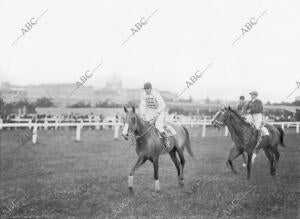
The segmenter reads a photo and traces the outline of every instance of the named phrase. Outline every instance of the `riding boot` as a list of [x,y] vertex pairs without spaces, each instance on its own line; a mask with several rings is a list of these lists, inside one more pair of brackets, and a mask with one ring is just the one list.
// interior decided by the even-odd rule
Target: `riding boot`
[[255,144],[257,144],[253,150],[252,158],[251,162],[254,163],[254,161],[261,147],[261,145],[263,138],[262,133],[258,128],[259,135],[260,135],[258,140],[256,141],[259,141]]
[[258,153],[263,146],[266,145],[266,141],[268,141],[268,136],[262,136],[261,139],[262,137],[260,144],[254,149],[254,153],[258,154]]
[[[257,155],[262,147],[264,143],[265,140],[266,142],[266,137],[268,136],[263,136],[259,137],[262,138],[257,140],[259,141],[253,151],[252,162],[253,164],[254,162],[254,161]],[[262,132],[259,134],[262,135]]]
[[170,143],[168,138],[165,132],[161,132],[162,139],[163,141],[163,143],[167,149],[168,148],[170,147]]

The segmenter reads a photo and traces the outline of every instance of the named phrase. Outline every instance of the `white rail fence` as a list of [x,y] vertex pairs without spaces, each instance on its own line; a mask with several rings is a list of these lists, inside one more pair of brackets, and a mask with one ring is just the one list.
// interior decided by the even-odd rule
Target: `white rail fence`
[[[81,138],[81,129],[86,126],[87,127],[92,127],[94,126],[96,130],[99,130],[101,126],[109,126],[113,127],[114,131],[114,139],[118,141],[119,135],[119,131],[123,124],[123,123],[117,121],[113,122],[91,122],[93,121],[85,122],[83,119],[79,122],[65,122],[57,120],[50,124],[46,119],[43,123],[32,123],[30,119],[21,119],[16,122],[20,123],[3,123],[0,119],[0,130],[4,128],[11,128],[26,127],[33,130],[32,133],[32,143],[36,145],[38,129],[44,128],[46,131],[49,127],[53,127],[56,129],[59,127],[76,127],[76,135],[75,140],[80,142]],[[175,124],[179,124],[192,127],[193,128],[198,126],[202,127],[202,131],[201,136],[204,137],[206,136],[206,127],[211,125],[212,120],[208,120],[204,119],[205,120],[191,121],[174,121]],[[300,122],[268,122],[269,124],[276,125],[280,125],[284,129],[285,127],[289,128],[290,127],[296,127],[296,133],[299,133]],[[224,136],[228,136],[228,130],[226,126],[225,129]]]

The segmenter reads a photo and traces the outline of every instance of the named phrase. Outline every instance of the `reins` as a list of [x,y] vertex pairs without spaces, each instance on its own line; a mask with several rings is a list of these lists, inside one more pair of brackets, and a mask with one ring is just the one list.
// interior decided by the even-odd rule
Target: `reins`
[[142,137],[146,134],[153,128],[154,128],[154,125],[150,125],[150,127],[148,127],[148,129],[141,135],[135,135],[136,140],[137,139]]
[[[128,132],[129,138],[131,142],[130,146],[131,145],[134,146],[136,145],[136,141],[140,138],[146,135],[151,129],[155,127],[153,124],[149,124],[151,125],[147,128],[148,129],[141,134],[142,135],[136,135],[133,130],[130,129]],[[151,120],[150,121],[151,123]]]

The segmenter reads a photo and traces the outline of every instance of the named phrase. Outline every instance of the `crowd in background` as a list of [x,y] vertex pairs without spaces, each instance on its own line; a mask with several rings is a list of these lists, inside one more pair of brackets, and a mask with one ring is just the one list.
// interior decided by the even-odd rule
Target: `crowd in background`
[[[11,114],[8,115],[4,118],[0,118],[2,121],[2,123],[13,123],[19,120],[17,119],[25,120],[23,119],[31,120],[34,124],[35,122],[40,123],[44,122],[46,120],[50,123],[56,120],[63,122],[81,122],[81,120],[86,121],[109,122],[115,121],[117,122],[122,121],[122,115],[117,114],[114,116],[108,116],[104,117],[102,114],[96,115],[92,113],[88,114],[77,114],[72,113],[68,114],[62,114],[58,116],[57,115],[35,114],[27,114],[23,115]],[[176,120],[174,121],[187,120],[192,120],[194,121],[206,119],[211,120],[217,111],[216,110],[212,111],[204,110],[197,113],[193,112],[185,112],[181,114],[173,110],[172,114],[169,112],[167,117],[169,121]],[[264,112],[265,120],[270,121],[295,121],[295,116],[293,113],[283,110],[268,110]]]

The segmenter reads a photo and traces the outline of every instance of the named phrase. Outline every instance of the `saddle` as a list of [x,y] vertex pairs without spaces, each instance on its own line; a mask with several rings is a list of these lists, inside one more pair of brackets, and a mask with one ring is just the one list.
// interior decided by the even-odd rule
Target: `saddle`
[[[260,128],[260,130],[259,130],[261,135],[263,136],[267,136],[269,135],[269,131],[267,127],[266,128],[266,123],[263,122]],[[246,117],[244,116],[241,117],[243,118],[245,122],[249,123],[253,129],[256,129],[255,125],[251,122],[247,121]]]
[[163,127],[165,135],[164,137],[157,128],[156,130],[161,141],[163,146],[164,146],[160,154],[164,154],[166,151],[168,147],[172,147],[171,146],[167,146],[167,144],[170,144],[169,139],[170,137],[175,135],[176,133],[175,129],[172,126],[165,124]]

